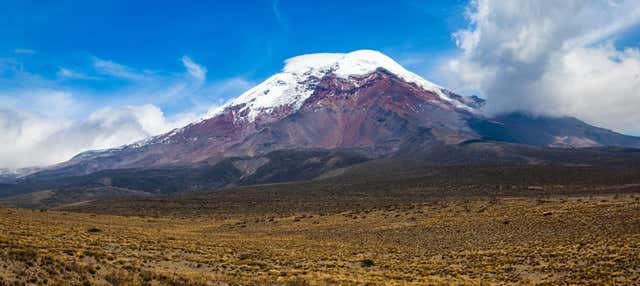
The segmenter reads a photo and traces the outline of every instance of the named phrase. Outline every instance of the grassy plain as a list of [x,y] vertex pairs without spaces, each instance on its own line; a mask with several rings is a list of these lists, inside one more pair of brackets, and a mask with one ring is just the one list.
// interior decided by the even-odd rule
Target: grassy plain
[[455,198],[430,200],[360,203],[344,208],[306,208],[283,212],[246,210],[226,213],[165,215],[123,216],[90,213],[92,209],[84,209],[84,213],[56,210],[0,209],[0,285],[298,285],[341,285],[510,284],[640,284],[640,193],[626,192],[621,194],[524,197],[511,196]]

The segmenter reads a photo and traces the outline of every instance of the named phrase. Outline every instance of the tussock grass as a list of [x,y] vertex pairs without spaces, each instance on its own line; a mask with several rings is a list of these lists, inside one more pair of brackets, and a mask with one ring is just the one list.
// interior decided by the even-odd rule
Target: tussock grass
[[[233,213],[226,217],[202,215],[186,218],[168,216],[160,217],[114,216],[52,211],[43,212],[20,209],[0,209],[0,285],[45,284],[62,285],[330,285],[397,284],[401,285],[454,284],[635,284],[640,278],[640,204],[635,193],[602,196],[526,198],[456,199],[410,204],[360,206],[347,211],[331,212],[309,212],[278,216],[249,213]],[[91,228],[102,230],[97,236]]]

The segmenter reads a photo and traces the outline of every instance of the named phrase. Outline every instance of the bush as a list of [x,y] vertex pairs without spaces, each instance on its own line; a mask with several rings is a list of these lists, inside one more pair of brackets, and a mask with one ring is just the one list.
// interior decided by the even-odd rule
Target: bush
[[102,232],[102,230],[98,228],[92,227],[93,228],[89,228],[87,231],[91,233],[95,233]]
[[365,259],[361,261],[360,264],[363,267],[370,267],[374,266],[374,261],[370,259]]

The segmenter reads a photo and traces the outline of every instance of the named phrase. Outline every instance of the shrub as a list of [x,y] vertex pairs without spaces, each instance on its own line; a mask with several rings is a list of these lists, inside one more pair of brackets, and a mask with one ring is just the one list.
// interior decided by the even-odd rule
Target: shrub
[[374,266],[374,261],[370,259],[365,259],[361,261],[360,264],[363,267],[370,267]]

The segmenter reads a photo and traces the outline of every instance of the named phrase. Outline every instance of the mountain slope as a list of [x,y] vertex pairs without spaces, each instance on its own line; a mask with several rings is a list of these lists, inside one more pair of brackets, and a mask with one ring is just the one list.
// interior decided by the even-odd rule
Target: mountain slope
[[[260,157],[281,150],[349,150],[366,159],[414,156],[433,159],[437,163],[454,161],[507,162],[541,162],[537,159],[528,160],[518,153],[529,149],[494,143],[478,149],[478,144],[467,146],[463,144],[477,140],[488,140],[544,147],[582,147],[605,146],[640,147],[640,138],[626,136],[588,125],[576,119],[533,118],[517,114],[485,119],[481,112],[484,102],[480,98],[459,96],[408,71],[388,57],[378,52],[365,50],[342,54],[310,54],[289,59],[282,71],[236,98],[202,120],[164,134],[136,143],[109,150],[85,152],[68,161],[28,177],[32,179],[75,176],[81,176],[104,170],[127,169],[189,168],[193,166],[215,166],[227,158],[242,157]],[[534,153],[548,151],[536,149]],[[516,161],[504,158],[521,158]],[[461,152],[459,156],[450,153]]]
[[289,60],[282,73],[277,74],[233,100],[206,119],[177,130],[144,141],[114,149],[83,153],[47,172],[62,175],[79,175],[107,169],[132,168],[147,168],[174,165],[185,165],[204,162],[214,164],[227,157],[263,155],[276,150],[318,148],[322,149],[359,148],[369,156],[374,157],[390,154],[396,151],[402,143],[418,134],[433,143],[454,143],[478,137],[464,123],[476,113],[476,109],[463,102],[460,98],[406,70],[389,58],[375,51],[358,51],[347,54],[322,54],[302,56]]
[[544,117],[534,117],[519,113],[512,113],[495,117],[490,120],[476,119],[470,122],[471,127],[486,139],[539,146],[552,147],[581,147],[614,146],[640,148],[640,138],[631,136],[628,136],[605,129],[592,126],[578,119],[569,117],[554,118]]
[[354,150],[278,150],[262,156],[246,157],[235,157],[227,158],[215,164],[197,164],[181,166],[168,166],[156,168],[143,168],[103,170],[84,175],[74,176],[62,176],[57,173],[50,173],[44,172],[25,178],[15,185],[0,185],[0,198],[44,190],[50,191],[63,190],[60,195],[77,193],[78,190],[87,189],[95,193],[106,188],[116,188],[140,191],[150,194],[167,194],[192,192],[231,186],[281,182],[310,180],[333,170],[364,162],[370,160]]

